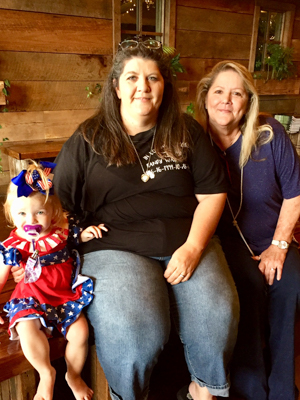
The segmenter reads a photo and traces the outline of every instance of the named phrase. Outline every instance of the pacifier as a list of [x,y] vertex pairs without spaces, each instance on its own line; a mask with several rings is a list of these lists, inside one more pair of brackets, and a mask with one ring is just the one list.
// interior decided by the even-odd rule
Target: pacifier
[[38,238],[40,233],[42,229],[42,226],[38,224],[34,225],[24,225],[23,229],[32,239],[36,239]]

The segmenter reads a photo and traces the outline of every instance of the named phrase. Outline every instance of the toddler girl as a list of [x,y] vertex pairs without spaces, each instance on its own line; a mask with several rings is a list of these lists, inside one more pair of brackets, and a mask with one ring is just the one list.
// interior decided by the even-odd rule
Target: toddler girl
[[[10,183],[4,208],[6,217],[15,227],[8,238],[0,246],[0,293],[6,283],[11,267],[18,265],[25,269],[25,276],[17,285],[4,309],[9,315],[9,332],[12,340],[19,339],[25,356],[39,374],[40,380],[34,400],[52,400],[56,370],[50,365],[49,346],[47,339],[54,327],[58,328],[68,341],[65,353],[67,367],[66,380],[77,400],[91,400],[93,392],[80,377],[86,359],[88,348],[88,327],[86,319],[81,311],[93,300],[93,281],[89,278],[78,274],[79,264],[79,257],[76,250],[71,251],[67,245],[68,231],[73,242],[78,237],[77,242],[102,237],[101,230],[107,230],[103,225],[87,227],[82,233],[76,227],[68,230],[68,224],[58,197],[53,192],[51,177],[55,164],[46,162],[37,163],[32,161],[27,170],[24,170]],[[5,323],[0,316],[0,324]]]

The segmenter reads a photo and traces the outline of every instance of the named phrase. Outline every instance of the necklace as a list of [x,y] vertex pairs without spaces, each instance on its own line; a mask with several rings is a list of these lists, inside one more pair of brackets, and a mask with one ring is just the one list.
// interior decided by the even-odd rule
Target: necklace
[[[235,226],[239,233],[246,246],[251,254],[252,258],[253,257],[255,256],[252,250],[248,244],[238,224],[237,219],[242,207],[243,197],[243,173],[244,167],[242,167],[241,170],[240,192],[240,202],[238,210],[236,214],[234,215],[229,199],[228,194],[226,200],[233,219],[232,223]],[[214,143],[211,134],[209,133],[210,138],[212,146],[214,146]],[[226,156],[226,152],[224,151],[223,153],[225,157]],[[229,166],[227,165],[228,171],[229,174]],[[226,165],[227,163],[227,161],[226,160]]]
[[254,254],[252,250],[248,244],[238,224],[237,219],[242,207],[243,195],[243,171],[244,167],[242,167],[241,169],[241,173],[240,192],[240,203],[239,208],[236,214],[233,213],[228,196],[227,197],[227,203],[229,207],[233,220],[233,225],[235,226],[239,233],[241,237],[248,249],[252,256],[253,258],[254,256]]
[[150,150],[150,154],[149,161],[146,165],[147,169],[145,170],[142,163],[138,153],[134,144],[129,134],[128,136],[130,141],[134,149],[141,167],[143,173],[141,176],[141,180],[145,183],[150,179],[154,179],[155,177],[155,173],[151,170],[149,170],[153,149],[154,142],[155,138],[156,131],[156,127],[155,127]]

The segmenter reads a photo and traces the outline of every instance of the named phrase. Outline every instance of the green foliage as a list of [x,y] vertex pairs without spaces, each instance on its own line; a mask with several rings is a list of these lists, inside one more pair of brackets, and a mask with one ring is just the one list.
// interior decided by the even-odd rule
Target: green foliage
[[[93,96],[98,95],[100,94],[102,90],[102,86],[98,83],[97,83],[94,88],[90,88],[88,85],[85,89],[87,92],[87,98],[91,98]],[[101,100],[100,96],[99,98],[99,102]]]
[[[183,66],[180,62],[180,54],[176,54],[178,55],[173,56],[170,62],[171,69],[174,77],[176,78],[177,77],[177,73],[181,73],[186,72],[185,68]],[[168,55],[171,56],[175,54],[176,53],[176,49],[173,47],[163,45],[163,52]]]
[[191,103],[187,106],[186,113],[194,117],[195,115],[195,107],[193,103]]
[[174,74],[172,75],[177,77],[177,73],[182,73],[187,71],[185,69],[180,62],[180,54],[178,54],[172,58],[171,61],[171,69],[173,73]]
[[270,67],[271,69],[271,79],[275,79],[280,80],[295,76],[295,67],[292,61],[294,48],[290,47],[284,47],[278,44],[272,44],[268,46],[267,50],[268,52],[268,56],[265,60],[265,63],[268,67],[267,81],[269,79]]

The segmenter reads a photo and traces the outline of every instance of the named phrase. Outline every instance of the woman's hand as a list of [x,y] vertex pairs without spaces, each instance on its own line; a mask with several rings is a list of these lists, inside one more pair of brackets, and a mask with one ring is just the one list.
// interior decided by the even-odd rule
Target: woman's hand
[[175,285],[182,282],[189,280],[197,266],[199,262],[202,253],[197,249],[193,246],[186,242],[174,252],[170,261],[165,271],[164,276],[171,285]]
[[102,238],[102,230],[107,232],[109,230],[103,225],[105,224],[100,224],[97,226],[90,226],[83,231],[80,236],[81,242],[86,242],[91,240],[94,238]]
[[259,256],[252,257],[256,260],[261,260],[258,266],[260,270],[264,275],[268,284],[271,285],[273,284],[276,273],[277,274],[276,278],[278,281],[282,278],[283,266],[285,261],[287,250],[281,249],[273,245],[271,245]]
[[23,267],[14,266],[11,268],[11,272],[15,282],[17,283],[21,281],[24,277],[25,275],[25,271]]
[[4,324],[4,321],[2,317],[0,315],[0,324]]

